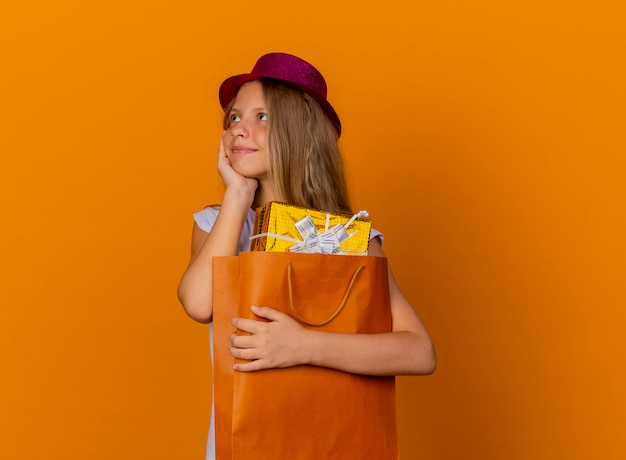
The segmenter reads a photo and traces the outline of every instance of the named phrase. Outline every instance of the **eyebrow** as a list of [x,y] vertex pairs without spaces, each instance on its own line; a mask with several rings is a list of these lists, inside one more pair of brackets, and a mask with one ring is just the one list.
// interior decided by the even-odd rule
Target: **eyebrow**
[[[268,108],[264,107],[258,107],[253,109],[249,110],[252,112],[266,112]],[[241,112],[241,110],[235,107],[232,107],[230,111],[231,112]]]

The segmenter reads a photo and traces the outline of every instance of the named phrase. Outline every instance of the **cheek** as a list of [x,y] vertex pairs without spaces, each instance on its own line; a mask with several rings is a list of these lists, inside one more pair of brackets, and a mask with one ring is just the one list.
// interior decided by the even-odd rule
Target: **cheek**
[[255,131],[254,136],[256,142],[260,145],[267,145],[267,131],[265,127],[262,127]]
[[224,146],[227,151],[228,152],[232,143],[233,137],[232,132],[229,128],[224,132],[223,136],[223,140]]

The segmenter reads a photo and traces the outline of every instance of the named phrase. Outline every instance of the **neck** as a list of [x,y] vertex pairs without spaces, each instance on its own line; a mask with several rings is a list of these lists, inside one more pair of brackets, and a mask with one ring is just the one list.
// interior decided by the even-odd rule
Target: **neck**
[[259,180],[259,185],[257,189],[253,203],[253,208],[255,209],[263,206],[271,201],[276,201],[276,197],[270,184],[265,181]]

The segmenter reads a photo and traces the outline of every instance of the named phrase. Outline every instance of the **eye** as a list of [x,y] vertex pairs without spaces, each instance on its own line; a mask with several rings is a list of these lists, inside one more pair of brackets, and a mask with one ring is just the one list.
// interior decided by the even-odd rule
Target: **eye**
[[239,116],[235,114],[231,114],[230,117],[230,121],[232,122],[236,122],[240,121],[240,120]]
[[267,114],[261,113],[258,115],[258,119],[262,121],[267,121],[268,119],[268,118]]

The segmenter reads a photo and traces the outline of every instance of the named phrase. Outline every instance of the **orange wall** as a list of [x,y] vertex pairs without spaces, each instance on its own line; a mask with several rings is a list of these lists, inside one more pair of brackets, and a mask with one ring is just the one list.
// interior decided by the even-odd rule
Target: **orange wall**
[[344,121],[342,139],[355,205],[369,210],[376,226],[387,234],[385,247],[399,281],[431,331],[438,351],[439,369],[431,378],[398,378],[402,459],[620,459],[626,457],[625,286],[625,91],[623,15],[615,2],[432,2],[427,4],[406,0],[384,5],[326,0],[287,8],[282,2],[98,2],[38,0],[1,6],[0,139],[0,242],[2,318],[0,322],[0,459],[200,459],[203,454],[210,399],[206,327],[186,318],[174,294],[187,260],[192,212],[219,200],[221,188],[214,168],[221,116],[215,92],[224,77],[249,70],[258,55],[271,51],[294,52],[316,64],[330,81],[330,98]]

